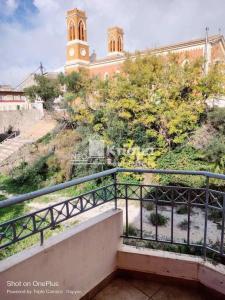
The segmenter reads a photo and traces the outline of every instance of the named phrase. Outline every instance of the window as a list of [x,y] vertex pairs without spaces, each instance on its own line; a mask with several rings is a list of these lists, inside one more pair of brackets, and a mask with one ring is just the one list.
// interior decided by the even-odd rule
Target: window
[[112,39],[109,44],[109,52],[112,52]]
[[116,47],[115,46],[115,40],[113,40],[112,47],[112,51],[114,52]]
[[119,35],[118,42],[118,51],[121,52],[122,50],[122,41],[120,36]]
[[110,52],[114,52],[116,47],[116,45],[115,40],[111,40],[109,46],[109,50]]
[[73,21],[71,21],[69,27],[69,40],[74,40],[75,38],[75,26]]
[[83,40],[84,41],[85,40],[84,31],[84,24],[82,20],[79,22],[78,30],[79,34],[79,40]]

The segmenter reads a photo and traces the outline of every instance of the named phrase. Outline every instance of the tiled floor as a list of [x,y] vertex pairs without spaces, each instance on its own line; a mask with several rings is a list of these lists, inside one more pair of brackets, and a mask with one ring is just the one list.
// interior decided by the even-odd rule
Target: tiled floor
[[170,284],[160,283],[148,280],[130,279],[124,279],[116,278],[95,296],[94,300],[151,300],[149,299],[156,300],[205,300],[206,298],[201,291],[193,288],[182,286],[175,286]]

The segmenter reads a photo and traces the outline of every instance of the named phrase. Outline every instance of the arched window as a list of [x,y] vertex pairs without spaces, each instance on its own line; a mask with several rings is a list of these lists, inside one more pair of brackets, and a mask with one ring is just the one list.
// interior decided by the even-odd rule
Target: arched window
[[112,45],[112,51],[114,52],[116,47],[115,40],[113,40]]
[[112,39],[109,44],[109,52],[112,52]]
[[73,21],[71,21],[69,25],[69,40],[74,40],[75,38],[75,26]]
[[79,40],[85,41],[83,40],[85,40],[84,31],[84,24],[82,20],[79,22],[78,30],[79,36]]
[[115,44],[116,46],[115,41],[116,40],[111,40],[109,44],[109,50],[110,52],[114,52],[115,50]]
[[118,38],[118,51],[121,52],[122,50],[122,41],[120,35]]

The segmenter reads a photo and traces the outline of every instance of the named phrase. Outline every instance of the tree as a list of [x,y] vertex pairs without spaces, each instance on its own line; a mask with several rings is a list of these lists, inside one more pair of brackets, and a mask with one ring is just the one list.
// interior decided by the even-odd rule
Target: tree
[[52,79],[50,79],[43,75],[35,75],[34,80],[35,78],[35,84],[29,87],[24,89],[25,95],[27,95],[30,100],[30,101],[34,101],[38,99],[42,100],[44,109],[48,110],[52,110],[54,102],[55,99],[61,95],[60,85],[59,84],[58,80]]
[[[118,159],[121,166],[134,166],[138,160],[140,166],[155,167],[156,160],[163,154],[184,144],[189,136],[200,126],[202,121],[206,116],[206,98],[218,93],[222,94],[225,81],[222,69],[213,65],[206,77],[202,69],[203,60],[197,60],[183,66],[179,63],[179,57],[173,54],[165,57],[148,54],[144,57],[137,55],[135,60],[128,57],[124,64],[122,73],[105,81],[101,81],[81,75],[78,82],[82,82],[78,93],[76,89],[72,96],[79,102],[68,102],[69,108],[73,108],[71,116],[77,123],[77,129],[81,128],[88,129],[87,132],[100,135],[107,145],[124,148],[130,151],[120,154]],[[146,148],[152,148],[155,150],[146,154],[142,150]],[[94,100],[95,105],[90,105],[90,100]],[[78,75],[70,75],[77,80]]]
[[84,69],[80,69],[79,72],[72,72],[69,74],[65,75],[61,73],[58,79],[61,85],[64,85],[66,89],[66,93],[64,95],[62,106],[67,109],[67,111],[72,121],[78,124],[83,123],[81,122],[89,123],[93,121],[94,113],[98,107],[98,98],[101,82],[98,78],[90,77],[88,72]]

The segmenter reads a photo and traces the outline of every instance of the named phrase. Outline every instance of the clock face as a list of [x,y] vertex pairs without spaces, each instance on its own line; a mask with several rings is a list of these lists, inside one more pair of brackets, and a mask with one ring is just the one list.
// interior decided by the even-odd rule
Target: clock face
[[74,56],[75,50],[74,52],[74,48],[70,48],[69,53],[69,54],[71,57]]
[[83,48],[80,49],[80,54],[83,56],[87,55],[86,54],[86,50]]

